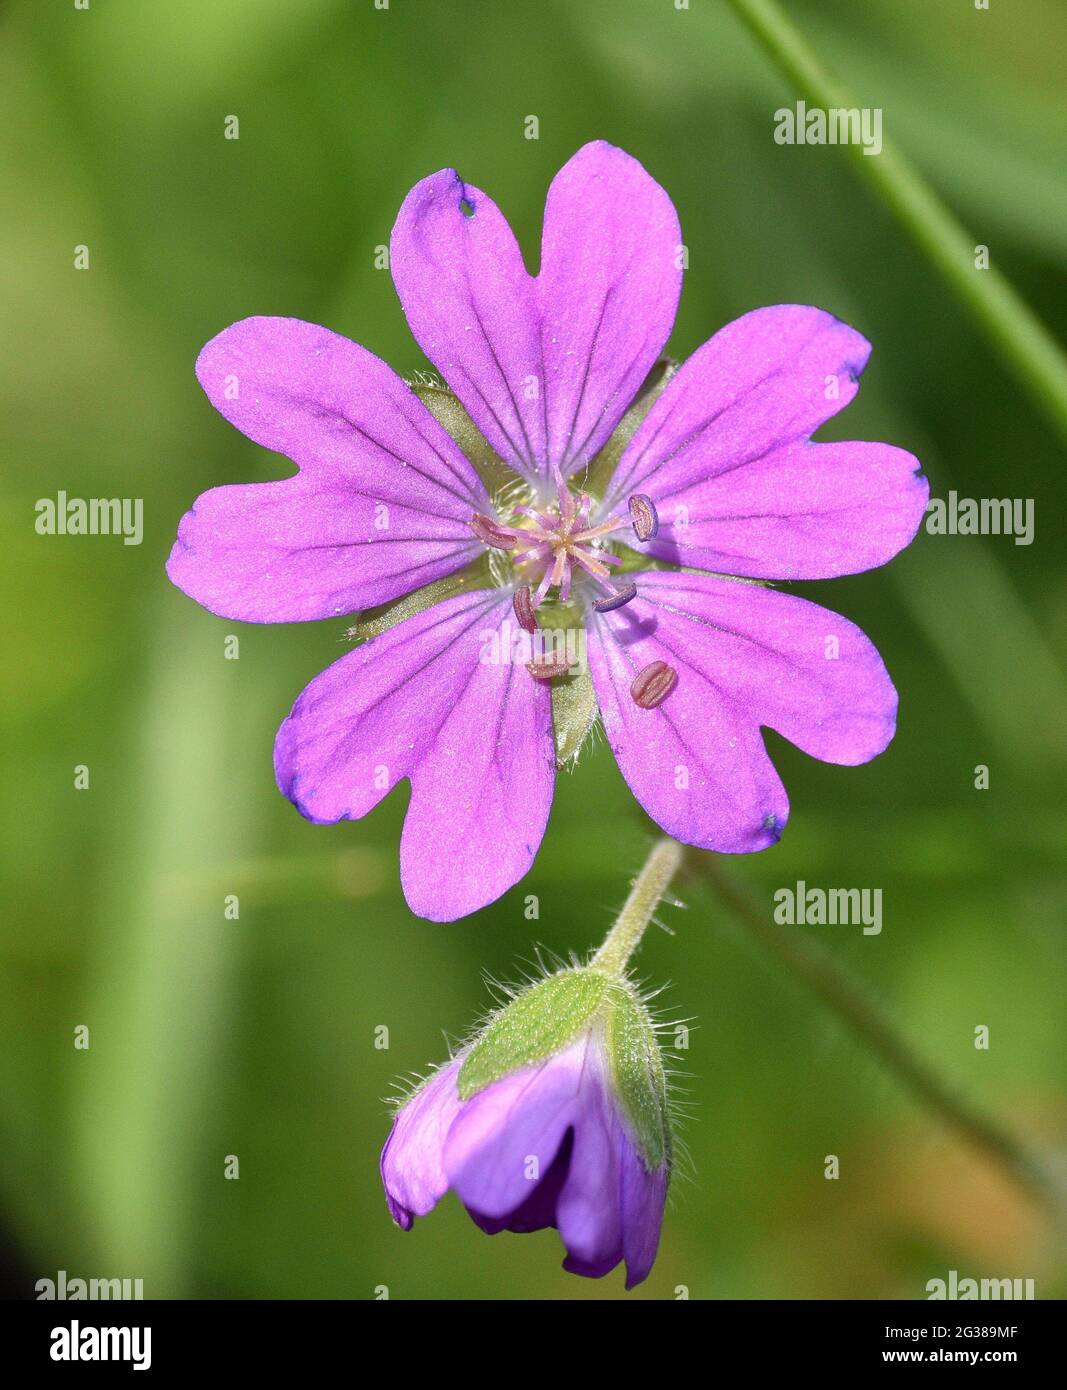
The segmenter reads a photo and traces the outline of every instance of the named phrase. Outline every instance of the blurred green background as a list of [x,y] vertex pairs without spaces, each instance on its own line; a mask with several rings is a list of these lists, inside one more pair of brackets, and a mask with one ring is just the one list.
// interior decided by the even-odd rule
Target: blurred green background
[[[876,938],[851,927],[805,928],[856,974],[947,1082],[1055,1155],[1065,1142],[1065,835],[1067,586],[1060,535],[1067,487],[1061,446],[958,303],[837,149],[777,147],[772,112],[796,99],[724,5],[706,0],[463,3],[453,0],[181,0],[15,1],[0,16],[4,342],[4,925],[0,942],[0,1209],[14,1294],[44,1274],[143,1277],[147,1296],[407,1298],[620,1298],[621,1273],[595,1284],[562,1273],[557,1235],[484,1237],[449,1198],[408,1236],[389,1223],[376,1172],[393,1078],[435,1061],[487,1003],[481,972],[507,978],[538,944],[563,953],[597,943],[653,838],[602,744],[560,781],[547,839],[529,879],[475,919],[444,927],[412,919],[399,893],[396,852],[406,788],[361,823],[312,827],[275,790],[270,762],[274,730],[305,682],[343,652],[343,623],[247,628],[211,616],[168,585],[162,568],[182,512],[209,485],[283,475],[289,466],[241,437],[209,407],[192,374],[199,347],[245,314],[286,314],[328,324],[407,372],[423,366],[376,253],[412,183],[448,164],[495,197],[534,261],[547,181],[583,141],[603,136],[638,156],[677,202],[691,261],[671,351],[685,357],[726,320],[763,303],[813,302],[856,325],[876,346],[859,398],[823,436],[886,439],[921,457],[936,495],[1035,498],[1036,541],[924,535],[888,569],[802,589],[859,622],[880,648],[902,694],[899,734],[883,758],[859,770],[823,766],[767,735],[794,804],[789,832],[775,850],[727,866],[765,905],[783,884],[882,887],[885,929]],[[1046,1216],[911,1098],[837,1020],[761,952],[716,898],[693,883],[642,948],[640,970],[697,1022],[686,1057],[691,1175],[676,1184],[658,1265],[634,1298],[816,1297],[923,1297],[930,1277],[1033,1276],[1040,1297],[1066,1292],[1064,1258]],[[904,148],[1059,336],[1067,322],[1067,172],[1062,76],[1067,10],[1056,0],[973,9],[969,0],[786,0],[789,14]],[[35,535],[34,501],[68,494],[144,498],[145,541]],[[240,920],[223,918],[224,894],[240,895]],[[540,896],[540,920],[523,918],[525,894]],[[227,634],[240,635],[240,660],[223,659]],[[839,1181],[822,1177],[828,1153],[841,1157]],[[223,1179],[227,1154],[240,1157],[240,1181]],[[75,765],[89,765],[90,789],[74,790]],[[990,1051],[972,1045],[977,1024],[990,1026]],[[239,116],[240,140],[223,139],[226,116]]]

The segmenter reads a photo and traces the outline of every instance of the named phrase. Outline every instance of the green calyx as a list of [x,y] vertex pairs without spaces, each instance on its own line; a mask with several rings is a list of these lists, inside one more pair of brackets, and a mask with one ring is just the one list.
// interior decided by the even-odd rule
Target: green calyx
[[573,765],[599,716],[599,707],[591,676],[587,670],[553,680],[551,691],[553,730],[555,739],[557,767],[561,769]]
[[559,1052],[590,1024],[603,1002],[609,982],[603,974],[585,969],[565,969],[540,981],[517,995],[510,1003],[494,1015],[469,1050],[459,1072],[458,1087],[460,1097],[465,1100],[495,1081],[517,1070]]
[[648,1168],[653,1170],[671,1161],[671,1134],[666,1075],[654,1026],[647,1007],[631,984],[625,981],[612,985],[605,1015],[605,1041],[619,1098],[630,1125],[631,1133]]
[[646,1006],[631,983],[594,967],[567,968],[525,989],[493,1017],[468,1050],[458,1074],[458,1094],[465,1101],[499,1079],[561,1052],[582,1033],[594,1032],[594,1045],[605,1049],[615,1092],[631,1135],[649,1169],[660,1167],[670,1159],[670,1132],[665,1073],[656,1034]]

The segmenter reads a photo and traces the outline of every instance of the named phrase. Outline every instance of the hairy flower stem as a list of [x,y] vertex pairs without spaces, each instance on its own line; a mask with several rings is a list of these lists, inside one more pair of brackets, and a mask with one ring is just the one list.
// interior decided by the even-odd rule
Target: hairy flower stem
[[687,851],[687,867],[713,889],[757,943],[810,988],[877,1055],[892,1074],[947,1125],[982,1152],[1033,1197],[1045,1204],[1062,1223],[1067,1217],[1066,1193],[1060,1177],[1015,1135],[959,1097],[898,1032],[867,995],[862,986],[818,943],[770,923],[746,892],[737,885],[715,855],[697,850]]
[[[1007,279],[993,267],[977,272],[974,263],[975,240],[954,217],[907,158],[886,139],[878,156],[866,157],[861,146],[845,146],[848,154],[939,272],[975,316],[998,351],[1062,436],[1067,436],[1067,355]],[[796,91],[812,104],[825,109],[855,107],[858,103],[827,73],[813,50],[775,0],[728,0],[733,9]]]
[[590,962],[590,967],[619,980],[624,976],[629,960],[639,943],[674,875],[681,865],[684,852],[682,846],[672,839],[661,839],[654,847],[634,883],[629,896],[607,937]]

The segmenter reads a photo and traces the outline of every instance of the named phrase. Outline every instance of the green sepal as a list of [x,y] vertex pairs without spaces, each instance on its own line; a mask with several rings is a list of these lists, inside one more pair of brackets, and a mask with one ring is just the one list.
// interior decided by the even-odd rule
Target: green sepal
[[678,564],[672,561],[660,559],[652,555],[638,551],[623,542],[615,540],[615,552],[621,563],[613,570],[617,574],[624,574],[636,572],[663,571],[679,572],[681,568]]
[[625,543],[615,540],[615,551],[621,563],[614,570],[614,574],[623,574],[641,571],[663,571],[679,574],[691,574],[726,580],[733,583],[753,585],[764,587],[773,587],[774,581],[732,575],[708,570],[693,566],[682,565],[672,560],[661,559],[646,553],[639,552]]
[[[478,472],[491,496],[514,483],[516,475],[496,454],[477,427],[460,401],[448,387],[434,380],[413,380],[408,381],[409,387],[457,444]],[[653,366],[631,404],[608,440],[589,466],[584,476],[583,485],[596,497],[602,496],[626,447],[667,383],[677,369],[677,362],[664,356]]]
[[661,358],[650,371],[638,393],[608,440],[589,466],[584,485],[594,497],[601,498],[605,495],[612,476],[625,449],[664,388],[677,369],[677,363],[668,358]]
[[585,671],[555,679],[551,687],[552,715],[557,767],[561,769],[576,758],[599,715],[599,707],[591,676]]
[[531,986],[495,1015],[468,1051],[459,1071],[457,1083],[460,1099],[466,1100],[497,1080],[562,1050],[591,1021],[603,1002],[611,984],[606,976],[585,968],[575,968],[561,971]]
[[632,1135],[648,1168],[654,1169],[670,1162],[670,1128],[666,1080],[660,1049],[648,1010],[632,986],[625,982],[612,983],[605,1009],[605,1043],[618,1095],[630,1124]]
[[449,388],[441,384],[413,381],[408,383],[410,388],[456,443],[477,471],[491,497],[508,484],[514,483],[516,475],[501,460],[475,425],[462,403]]
[[482,555],[461,570],[423,586],[393,601],[361,612],[356,621],[347,631],[347,636],[354,640],[364,640],[377,636],[409,618],[413,617],[430,607],[460,593],[492,588],[493,584],[486,555]]

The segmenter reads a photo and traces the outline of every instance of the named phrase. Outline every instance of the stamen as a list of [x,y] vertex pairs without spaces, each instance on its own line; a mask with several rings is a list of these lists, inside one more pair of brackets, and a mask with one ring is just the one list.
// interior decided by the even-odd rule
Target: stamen
[[637,594],[636,584],[630,583],[622,590],[617,591],[610,597],[595,601],[593,605],[594,609],[599,612],[608,612],[620,608],[631,601]]
[[574,663],[573,658],[565,653],[560,653],[526,662],[526,668],[533,677],[540,681],[549,681],[561,675],[568,673]]
[[475,513],[469,524],[477,537],[485,544],[494,548],[505,550],[514,549],[519,539],[518,534],[483,514]]
[[513,598],[513,608],[516,619],[521,627],[526,631],[532,634],[538,630],[538,626],[534,612],[532,590],[527,586],[523,586],[515,590]]
[[654,538],[658,534],[659,520],[657,511],[651,498],[644,494],[635,494],[629,498],[628,504],[633,528],[639,541],[644,542]]
[[635,677],[631,684],[630,691],[631,697],[638,706],[644,709],[653,709],[662,703],[674,688],[678,680],[678,672],[665,662],[657,660],[644,667]]

